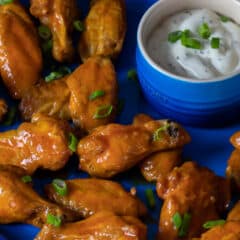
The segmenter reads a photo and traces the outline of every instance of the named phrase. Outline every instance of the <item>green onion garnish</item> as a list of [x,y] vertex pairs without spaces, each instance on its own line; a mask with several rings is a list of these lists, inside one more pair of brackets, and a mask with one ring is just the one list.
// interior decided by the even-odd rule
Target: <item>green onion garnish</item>
[[222,15],[221,14],[220,19],[222,22],[226,22],[230,21],[230,18],[226,16]]
[[161,133],[167,130],[170,126],[170,124],[166,123],[168,124],[166,124],[163,126],[159,128],[154,132],[153,137],[153,141],[157,141],[161,139],[162,138]]
[[105,95],[105,91],[101,90],[97,90],[93,92],[92,92],[89,97],[89,100],[94,100]]
[[32,177],[28,175],[27,175],[25,176],[24,176],[21,178],[22,182],[27,183],[33,182],[32,181]]
[[151,208],[154,208],[156,204],[156,203],[153,191],[152,189],[146,189],[145,193],[147,200],[148,203]]
[[211,41],[211,47],[215,49],[218,49],[220,45],[220,38],[212,38]]
[[100,106],[97,110],[93,117],[93,119],[100,119],[105,118],[111,115],[111,114],[113,110],[113,106],[111,105],[102,105],[104,106]]
[[172,43],[174,43],[178,41],[180,38],[181,40],[182,32],[183,31],[175,31],[168,34],[168,41]]
[[53,214],[48,214],[47,217],[47,223],[53,225],[55,227],[60,227],[61,225],[61,218],[57,216],[51,215]]
[[173,215],[172,219],[174,226],[177,230],[179,230],[182,224],[182,218],[179,212],[177,212]]
[[127,73],[127,78],[130,80],[138,81],[138,77],[137,73],[135,69],[130,69]]
[[16,106],[14,106],[10,108],[5,117],[5,119],[3,123],[2,123],[4,126],[8,126],[12,125],[16,118],[17,109]]
[[52,185],[56,193],[61,196],[65,196],[67,193],[67,185],[65,181],[61,179],[54,179],[52,183]]
[[52,35],[50,30],[47,26],[43,25],[40,25],[38,28],[38,33],[41,38],[45,40],[49,40],[50,39]]
[[192,38],[181,38],[181,41],[182,45],[188,48],[197,49],[202,49],[202,45],[201,42],[196,39]]
[[200,27],[199,25],[198,31],[199,35],[204,39],[208,39],[210,36],[211,35],[211,31],[207,23],[203,23]]
[[58,79],[64,76],[63,75],[63,74],[59,72],[51,72],[50,74],[45,77],[45,82],[49,83],[50,82],[51,82],[56,79]]
[[68,145],[69,149],[73,152],[76,152],[78,141],[78,140],[74,134],[70,133],[69,136],[69,141]]
[[178,234],[179,237],[185,237],[187,235],[190,223],[192,216],[191,218],[191,214],[187,213],[186,213],[183,215],[181,227],[180,228]]
[[8,4],[13,2],[13,0],[0,0],[0,5],[3,5]]
[[210,229],[216,226],[223,225],[224,225],[226,221],[222,219],[218,219],[220,220],[214,220],[205,222],[203,225],[204,228],[206,229]]
[[84,31],[84,24],[81,20],[78,20],[74,21],[73,25],[76,30],[80,32]]

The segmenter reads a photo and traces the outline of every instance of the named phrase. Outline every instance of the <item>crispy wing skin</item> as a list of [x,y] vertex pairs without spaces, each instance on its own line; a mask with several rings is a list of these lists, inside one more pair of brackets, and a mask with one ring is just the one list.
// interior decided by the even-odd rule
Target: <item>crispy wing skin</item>
[[239,149],[235,149],[231,154],[230,158],[228,159],[228,163],[226,171],[226,175],[228,179],[230,179],[232,184],[234,185],[232,186],[238,190],[240,190],[240,151]]
[[16,2],[10,3],[11,4],[0,5],[0,43],[1,47],[0,56],[0,70],[1,76],[12,97],[19,100],[27,90],[39,80],[42,67],[42,58],[38,40],[38,36],[34,26],[30,18],[23,7]]
[[113,212],[117,215],[126,216],[126,215],[138,217],[146,214],[147,210],[143,203],[138,199],[127,192],[124,189],[121,185],[115,182],[111,181],[96,179],[76,179],[72,180],[65,181],[67,185],[68,191],[67,195],[61,196],[56,193],[52,185],[46,185],[46,191],[47,195],[50,199],[58,204],[75,212],[83,218],[88,217],[98,212],[105,211],[109,211]]
[[240,222],[238,221],[230,221],[221,226],[217,226],[207,231],[206,233],[202,234],[201,238],[198,240],[239,240],[240,238]]
[[69,108],[70,92],[65,82],[66,78],[47,83],[43,81],[36,85],[31,87],[28,91],[23,97],[20,104],[19,108],[23,119],[28,121],[32,118],[33,114],[38,113],[46,114],[46,115],[62,119],[69,120],[71,119]]
[[4,116],[7,112],[8,107],[6,103],[3,99],[0,99],[0,122],[1,122]]
[[230,187],[228,182],[223,178],[216,176],[213,172],[206,168],[199,166],[193,162],[186,162],[180,167],[176,167],[172,172],[165,176],[159,178],[157,184],[157,192],[160,198],[164,199],[164,203],[161,211],[160,218],[158,240],[179,240],[178,231],[174,225],[172,218],[178,212],[182,216],[187,213],[191,215],[191,219],[189,227],[185,237],[182,239],[190,239],[193,237],[198,237],[203,231],[202,225],[207,221],[218,219],[220,218],[219,214],[223,212],[227,207],[230,201]]
[[47,215],[50,214],[61,217],[63,221],[74,220],[75,216],[71,214],[68,210],[63,210],[56,205],[48,202],[43,199],[34,191],[30,185],[23,182],[20,175],[15,174],[11,171],[5,169],[3,170],[0,166],[0,207],[0,223],[3,224],[19,222],[22,223],[28,223],[40,227],[47,222]]
[[[190,141],[190,137],[186,131],[178,124],[173,122],[170,123],[165,120],[161,120],[155,121],[148,122],[142,126],[110,124],[96,128],[86,137],[80,140],[77,152],[80,157],[80,168],[93,176],[109,178],[119,173],[129,169],[151,154],[158,151],[164,151],[180,147]],[[157,139],[153,139],[157,131],[160,137]]]
[[[116,108],[117,100],[117,82],[115,70],[113,65],[109,59],[106,59],[97,57],[93,57],[88,59],[85,63],[81,65],[69,76],[67,80],[67,84],[71,93],[69,108],[71,113],[72,118],[75,124],[85,130],[89,131],[96,127],[106,124],[113,121],[115,117]],[[103,91],[104,95],[91,100],[90,96],[97,91]],[[98,117],[96,116],[99,111],[100,116]],[[101,111],[98,109],[106,107]]]
[[146,240],[146,226],[137,219],[133,217],[121,217],[117,216],[110,212],[101,212],[96,214],[85,220],[78,222],[66,224],[58,228],[49,225],[45,225],[35,239],[36,240],[57,240],[61,239],[68,240],[87,240],[91,239],[98,240]]
[[39,19],[41,23],[49,27],[52,33],[53,41],[53,48],[52,52],[55,59],[60,62],[67,61],[72,61],[74,54],[74,49],[72,44],[71,35],[73,28],[73,23],[76,19],[78,14],[76,0],[31,0],[31,4],[30,11],[32,15]]
[[29,123],[23,123],[19,126],[17,130],[13,130],[0,133],[0,164],[4,165],[5,164],[16,166],[23,168],[28,174],[32,174],[39,168],[49,169],[53,171],[61,168],[65,165],[69,158],[71,154],[71,152],[68,147],[68,139],[66,127],[66,123],[62,123],[52,118],[39,116],[34,116],[33,122]]
[[240,201],[238,201],[231,210],[228,214],[227,219],[227,221],[239,221],[240,223]]
[[121,51],[125,36],[126,30],[126,12],[124,0],[92,0],[90,10],[85,20],[85,29],[81,36],[79,44],[79,52],[82,60],[84,61],[92,56],[100,56],[105,57],[116,58]]
[[231,136],[230,141],[235,148],[240,150],[240,131],[239,131],[235,133]]
[[163,176],[171,172],[171,170],[175,167],[179,165],[180,165],[181,161],[182,149],[180,148],[181,149],[176,149],[168,151],[164,151],[155,153],[145,159],[140,164],[140,169],[142,174],[146,180],[150,182],[155,181],[161,176]]

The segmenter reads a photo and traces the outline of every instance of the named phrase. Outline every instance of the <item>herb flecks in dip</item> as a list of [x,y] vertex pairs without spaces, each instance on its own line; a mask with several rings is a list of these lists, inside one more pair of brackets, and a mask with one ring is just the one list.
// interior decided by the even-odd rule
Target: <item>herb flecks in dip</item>
[[188,10],[169,17],[160,25],[155,28],[151,33],[147,43],[147,50],[152,59],[159,65],[165,69],[177,75],[198,79],[206,80],[230,74],[240,70],[240,26],[229,18],[225,16],[222,16],[212,11],[205,9],[196,9],[192,10]]

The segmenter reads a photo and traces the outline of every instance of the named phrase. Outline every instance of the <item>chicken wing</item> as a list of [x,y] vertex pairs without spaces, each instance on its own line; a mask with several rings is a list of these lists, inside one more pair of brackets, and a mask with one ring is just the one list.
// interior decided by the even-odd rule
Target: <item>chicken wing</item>
[[202,234],[201,238],[198,240],[240,240],[240,222],[230,221],[228,222],[227,222],[223,225],[217,226]]
[[[199,237],[203,230],[202,226],[206,221],[219,219],[219,214],[223,212],[227,207],[230,201],[230,187],[228,182],[223,178],[217,176],[211,171],[206,168],[198,166],[195,162],[186,162],[180,167],[176,167],[172,172],[165,176],[159,178],[157,184],[157,192],[160,198],[164,199],[164,201],[160,216],[158,240],[176,240],[182,237],[185,239],[190,239],[193,237]],[[177,227],[174,223],[173,219],[176,214],[180,215],[183,219],[187,219],[188,224],[185,222],[184,228],[180,226]]]
[[49,83],[43,81],[36,85],[30,88],[27,93],[23,97],[20,104],[19,108],[23,119],[29,121],[34,113],[41,113],[50,116],[62,119],[69,120],[71,119],[69,107],[70,92],[66,84],[66,77]]
[[88,15],[85,20],[85,29],[81,36],[79,44],[79,52],[82,60],[84,61],[92,56],[101,56],[105,57],[116,58],[121,51],[125,36],[126,30],[126,15],[125,4],[124,0],[91,0],[91,7]]
[[4,83],[8,89],[12,97],[19,100],[26,91],[39,80],[42,68],[42,59],[40,47],[38,40],[38,36],[30,17],[25,11],[23,7],[16,2],[0,5],[0,43],[1,47],[0,56],[0,73]]
[[117,84],[116,75],[114,67],[109,59],[95,57],[90,58],[83,64],[72,73],[67,79],[67,84],[71,93],[69,107],[71,114],[72,119],[75,124],[88,131],[92,130],[92,129],[101,125],[104,125],[114,120],[115,116],[117,101]]
[[179,124],[164,120],[157,121],[152,121],[148,122],[142,126],[111,124],[94,129],[89,135],[79,141],[77,152],[80,157],[80,168],[93,176],[109,178],[119,173],[129,169],[151,154],[158,151],[164,151],[180,147],[190,141],[190,137],[188,134]]
[[54,227],[50,225],[45,225],[35,239],[36,240],[57,240],[61,239],[68,240],[87,240],[91,239],[98,240],[146,240],[146,226],[137,219],[133,217],[128,216],[122,217],[117,216],[110,212],[101,212],[97,213],[85,220],[78,222],[66,224],[58,228]]
[[73,28],[73,23],[76,19],[78,14],[76,0],[31,0],[31,4],[30,11],[32,15],[39,19],[41,23],[49,27],[52,33],[53,39],[53,47],[52,52],[55,59],[60,62],[67,61],[72,61],[74,54],[74,49],[72,44],[71,35]]
[[47,196],[53,201],[64,207],[69,209],[77,213],[83,218],[88,217],[98,212],[103,211],[109,211],[113,212],[118,215],[125,216],[127,215],[136,217],[141,216],[146,214],[147,210],[143,203],[135,197],[130,194],[131,193],[126,192],[120,184],[111,181],[96,179],[75,179],[66,181],[68,192],[67,190],[67,195],[63,196],[58,195],[52,185],[47,185],[46,190]]
[[50,116],[55,116],[62,119],[72,119],[76,126],[81,127],[84,131],[89,131],[98,126],[106,124],[113,121],[115,117],[117,101],[117,81],[114,67],[110,60],[97,57],[93,57],[88,59],[85,63],[79,66],[74,72],[63,79],[54,81],[50,83],[41,83],[38,85],[31,88],[28,93],[23,98],[20,105],[20,110],[24,119],[28,120],[35,113],[43,113]]
[[[153,181],[157,181],[158,177],[161,175],[165,175],[171,172],[171,171],[174,167],[179,165],[181,162],[181,156],[182,150],[181,148],[177,148],[169,151],[162,151],[154,153],[150,156],[143,160],[140,164],[140,169],[142,174],[146,180],[150,182]],[[135,116],[133,121],[133,125],[140,126],[149,122],[153,120],[151,117],[145,114],[139,114]]]
[[181,161],[182,150],[181,148],[179,149],[175,149],[168,151],[164,151],[155,153],[143,160],[140,164],[140,169],[142,174],[146,180],[150,182],[155,181],[161,176],[165,175],[171,172],[171,170],[175,167],[179,165],[180,165]]
[[2,121],[4,116],[7,112],[7,109],[8,107],[6,103],[3,99],[0,99],[0,123]]
[[228,214],[227,219],[227,221],[239,221],[240,223],[240,201],[238,201],[231,210]]
[[0,133],[0,164],[7,164],[21,167],[29,174],[33,174],[37,168],[42,168],[52,170],[57,170],[61,168],[65,165],[71,154],[71,152],[68,146],[68,136],[66,133],[69,131],[67,123],[63,123],[56,120],[52,118],[35,115],[31,123],[23,123],[19,126],[17,130],[13,130]]
[[70,213],[70,211],[62,209],[56,205],[48,202],[43,199],[34,191],[30,185],[22,181],[21,175],[15,174],[7,169],[3,170],[0,166],[0,207],[0,223],[3,224],[19,222],[24,223],[28,223],[40,227],[47,222],[47,218],[48,214],[60,217],[64,221],[71,221],[75,219],[74,214]]

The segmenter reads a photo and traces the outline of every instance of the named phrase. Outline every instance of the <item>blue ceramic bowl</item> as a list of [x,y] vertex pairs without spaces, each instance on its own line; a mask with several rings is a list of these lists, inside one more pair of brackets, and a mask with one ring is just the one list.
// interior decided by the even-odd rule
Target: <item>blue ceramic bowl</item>
[[144,94],[149,103],[155,107],[157,111],[167,117],[185,124],[198,126],[221,125],[239,119],[240,113],[240,71],[233,74],[204,81],[182,77],[169,72],[158,65],[152,60],[146,49],[146,42],[153,28],[160,24],[162,20],[168,16],[180,11],[197,8],[207,8],[224,15],[232,17],[236,22],[240,22],[240,2],[236,0],[203,0],[199,1],[195,0],[161,0],[156,2],[153,6],[149,8],[143,16],[138,26],[136,58],[137,69],[141,86]]

